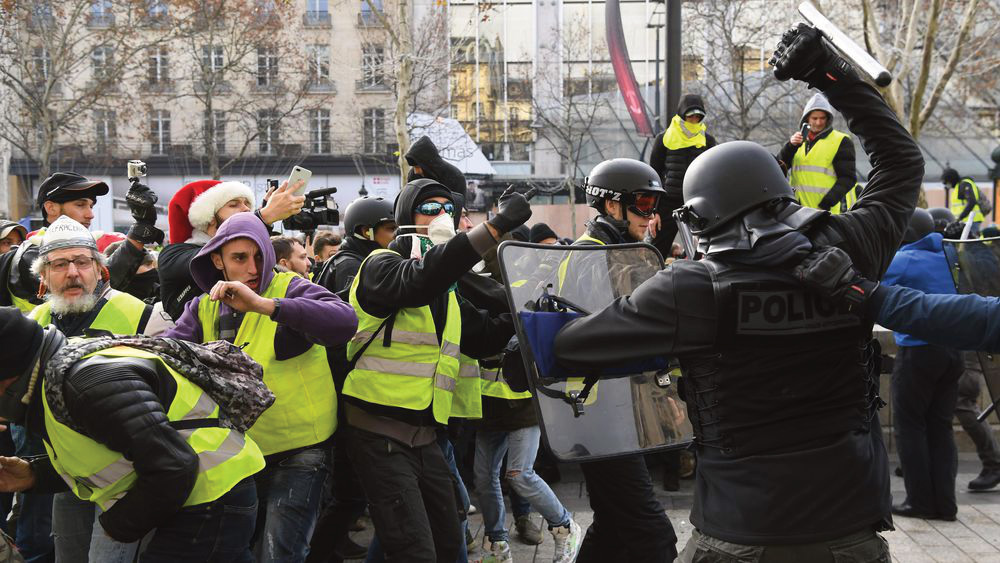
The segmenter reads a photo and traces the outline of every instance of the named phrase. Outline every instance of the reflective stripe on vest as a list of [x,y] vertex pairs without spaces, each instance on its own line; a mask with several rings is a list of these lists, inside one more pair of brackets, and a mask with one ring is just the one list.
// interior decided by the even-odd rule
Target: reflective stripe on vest
[[[303,353],[286,360],[277,360],[274,346],[277,324],[267,316],[256,313],[246,313],[234,340],[237,345],[247,344],[243,351],[262,366],[265,383],[276,396],[275,403],[263,413],[248,433],[256,441],[265,456],[323,442],[333,434],[337,426],[337,397],[325,348],[315,344]],[[203,294],[197,307],[204,343],[217,339],[217,324],[219,317],[219,302],[210,300]],[[285,297],[290,281],[297,276],[291,272],[276,273],[261,296],[268,299]]]
[[[558,289],[561,293],[566,274],[569,263],[569,259],[571,255],[567,255],[560,264],[558,272]],[[604,245],[606,244],[602,241],[585,233],[585,234],[579,237],[573,244],[578,244],[586,242],[593,243],[599,245]]]
[[482,409],[479,361],[464,355],[460,355],[460,363],[458,376],[451,409],[451,417],[473,419],[482,418]]
[[[948,195],[950,202],[949,206],[950,210],[956,219],[960,217],[966,206],[965,200],[959,199],[958,196],[959,189],[958,188],[961,183],[966,182],[971,185],[977,202],[981,199],[981,193],[977,184],[969,178],[963,178],[955,187],[948,191]],[[972,217],[973,222],[983,222],[984,216],[978,204],[976,204],[970,214]]]
[[531,391],[516,392],[512,390],[502,375],[502,368],[498,368],[491,369],[481,368],[480,375],[482,386],[481,392],[483,396],[505,399],[519,399],[532,398]]
[[[132,488],[137,478],[133,464],[121,454],[58,422],[54,417],[47,401],[44,381],[42,392],[47,439],[43,442],[53,466],[77,497],[98,504],[104,510],[109,509]],[[198,476],[183,506],[191,506],[216,500],[242,480],[260,471],[265,465],[263,456],[255,443],[236,430],[219,427],[209,427],[177,431],[199,457]],[[161,369],[172,376],[176,384],[175,395],[169,407],[165,406],[168,421],[194,420],[218,417],[219,407],[206,392],[173,369],[154,354],[128,347],[115,347],[86,356],[141,358],[157,361]]]
[[824,197],[835,184],[837,180],[837,174],[833,167],[833,161],[843,140],[850,137],[846,134],[832,129],[829,135],[816,141],[807,153],[805,141],[800,145],[793,158],[789,180],[792,187],[800,204],[807,207],[817,208]]
[[[374,333],[375,337],[358,360],[356,366],[348,375],[343,388],[344,394],[375,404],[421,411],[431,406],[435,420],[443,425],[452,416],[461,379],[473,379],[460,377],[461,367],[460,341],[461,335],[461,318],[455,291],[449,291],[445,325],[439,342],[430,306],[399,309],[391,325],[390,342],[386,345],[384,337],[383,317],[376,317],[363,310],[359,303],[357,295],[362,270],[373,255],[394,251],[380,248],[366,257],[351,284],[349,299],[358,317],[359,335],[348,343],[347,356],[352,359]],[[467,405],[459,405],[459,409],[474,409],[472,402]]]
[[[139,326],[146,309],[146,303],[129,294],[114,290],[110,290],[105,296],[106,301],[88,328],[107,331],[117,335],[134,335],[138,333]],[[51,302],[46,302],[33,310],[29,316],[44,327],[51,324]]]

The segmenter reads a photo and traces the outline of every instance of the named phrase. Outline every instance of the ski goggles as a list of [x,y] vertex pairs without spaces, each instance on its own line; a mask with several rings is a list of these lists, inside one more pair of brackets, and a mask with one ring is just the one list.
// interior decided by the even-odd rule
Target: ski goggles
[[442,210],[454,217],[455,207],[453,203],[449,202],[443,202],[428,201],[422,203],[416,207],[414,211],[419,214],[429,216],[436,216],[440,214]]
[[633,193],[631,203],[627,208],[632,212],[643,217],[651,217],[656,211],[659,198],[659,194],[644,192]]

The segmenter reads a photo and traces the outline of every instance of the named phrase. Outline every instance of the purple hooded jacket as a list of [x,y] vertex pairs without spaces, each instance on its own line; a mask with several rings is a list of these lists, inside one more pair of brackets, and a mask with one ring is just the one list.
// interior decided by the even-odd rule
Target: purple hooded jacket
[[[280,308],[275,319],[279,326],[275,336],[275,349],[278,360],[288,359],[305,352],[311,345],[332,346],[343,344],[353,337],[357,329],[357,317],[352,307],[324,288],[300,277],[295,277],[289,284],[285,297],[280,299]],[[246,238],[253,240],[262,251],[263,261],[258,293],[267,288],[274,277],[275,254],[266,229],[259,219],[251,213],[239,213],[224,221],[215,235],[198,253],[191,263],[190,268],[193,279],[205,293],[186,304],[184,310],[175,327],[162,336],[201,343],[203,338],[198,316],[198,306],[217,281],[223,280],[222,272],[213,265],[211,254],[233,239]],[[229,307],[223,304],[219,307],[222,314],[230,312]]]

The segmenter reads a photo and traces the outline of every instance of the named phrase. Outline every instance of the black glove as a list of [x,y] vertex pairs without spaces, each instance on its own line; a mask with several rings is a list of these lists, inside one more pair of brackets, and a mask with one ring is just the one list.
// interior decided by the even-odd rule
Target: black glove
[[537,191],[534,187],[523,195],[517,192],[511,185],[503,192],[498,201],[498,213],[488,221],[501,235],[509,232],[525,223],[532,215],[529,201]]
[[138,182],[134,182],[127,193],[126,200],[135,222],[153,226],[156,222],[157,214],[155,205],[158,200],[158,195],[147,186]]
[[851,64],[837,54],[836,50],[825,41],[819,31],[803,22],[783,34],[769,63],[774,69],[774,77],[781,81],[785,81],[791,78],[804,81],[814,88],[821,90],[827,90],[838,83],[857,80],[857,76]]
[[961,221],[956,221],[947,225],[944,230],[943,233],[944,238],[956,240],[960,239],[964,229],[965,223]]
[[857,314],[864,314],[865,305],[874,290],[878,287],[878,283],[863,278],[854,268],[853,263],[847,253],[836,247],[819,247],[809,254],[793,271],[794,275],[807,287],[836,303],[847,303],[850,309]]
[[162,244],[164,239],[164,234],[162,230],[158,229],[155,225],[137,221],[132,225],[127,234],[128,238],[139,242],[143,244]]

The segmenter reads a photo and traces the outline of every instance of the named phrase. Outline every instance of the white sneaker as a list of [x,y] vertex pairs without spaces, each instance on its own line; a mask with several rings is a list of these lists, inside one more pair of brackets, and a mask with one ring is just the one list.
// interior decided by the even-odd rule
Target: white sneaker
[[572,518],[568,526],[554,528],[550,530],[554,538],[555,547],[553,563],[573,563],[577,556],[581,546],[582,534],[582,529]]
[[484,538],[483,545],[484,554],[481,563],[512,563],[513,561],[511,550],[508,541],[503,541],[491,542],[488,538]]

